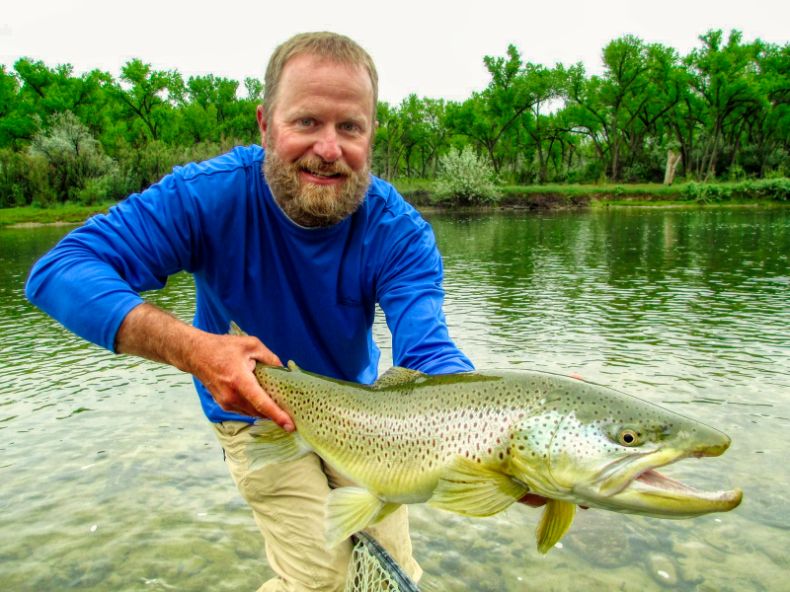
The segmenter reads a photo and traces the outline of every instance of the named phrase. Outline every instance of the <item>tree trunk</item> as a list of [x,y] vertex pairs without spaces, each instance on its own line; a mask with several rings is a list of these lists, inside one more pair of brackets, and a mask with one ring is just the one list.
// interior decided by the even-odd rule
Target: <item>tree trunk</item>
[[665,171],[665,175],[663,183],[665,185],[671,185],[674,181],[677,166],[681,160],[681,154],[675,152],[671,149],[669,149],[667,155],[667,161]]

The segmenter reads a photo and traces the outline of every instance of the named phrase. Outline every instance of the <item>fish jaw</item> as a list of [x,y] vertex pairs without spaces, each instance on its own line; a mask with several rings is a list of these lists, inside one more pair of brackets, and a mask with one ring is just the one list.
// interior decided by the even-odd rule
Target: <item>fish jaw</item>
[[714,512],[725,512],[734,509],[741,503],[742,493],[741,489],[710,491],[701,491],[661,474],[655,470],[651,469],[641,474],[627,487],[610,499],[617,504],[619,511],[668,518],[686,518]]
[[660,473],[656,469],[687,458],[719,456],[729,447],[730,441],[726,435],[711,429],[709,441],[688,449],[676,449],[669,447],[621,459],[608,465],[596,481],[588,485],[580,485],[574,488],[574,494],[584,499],[583,504],[621,512],[668,518],[687,518],[709,513],[729,511],[738,506],[743,498],[741,489],[709,491],[702,491]]

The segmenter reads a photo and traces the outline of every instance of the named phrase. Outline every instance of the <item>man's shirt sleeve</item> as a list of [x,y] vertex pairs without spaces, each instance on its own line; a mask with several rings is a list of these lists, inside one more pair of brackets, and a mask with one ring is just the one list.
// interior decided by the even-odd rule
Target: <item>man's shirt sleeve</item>
[[143,302],[138,292],[163,287],[169,275],[193,265],[195,237],[199,234],[196,196],[190,195],[179,175],[171,174],[142,193],[134,195],[112,208],[108,214],[95,216],[83,226],[71,232],[33,266],[26,285],[26,294],[30,301],[80,336],[107,349],[114,350],[116,333],[121,323],[130,310]]
[[388,253],[378,280],[377,299],[384,313],[393,338],[393,360],[395,365],[407,367],[431,374],[443,374],[474,370],[472,363],[457,347],[450,338],[443,310],[444,292],[442,286],[443,268],[432,230],[426,222],[420,220],[419,224],[410,224],[407,231],[401,233],[395,242],[388,247]]

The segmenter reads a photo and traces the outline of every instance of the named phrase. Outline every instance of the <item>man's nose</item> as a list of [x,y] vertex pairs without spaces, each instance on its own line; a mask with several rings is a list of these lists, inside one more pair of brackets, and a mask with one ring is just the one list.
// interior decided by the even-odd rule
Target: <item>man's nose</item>
[[328,125],[325,129],[321,130],[320,136],[316,141],[314,145],[314,152],[326,162],[333,162],[339,159],[342,155],[342,151],[338,142],[337,131]]

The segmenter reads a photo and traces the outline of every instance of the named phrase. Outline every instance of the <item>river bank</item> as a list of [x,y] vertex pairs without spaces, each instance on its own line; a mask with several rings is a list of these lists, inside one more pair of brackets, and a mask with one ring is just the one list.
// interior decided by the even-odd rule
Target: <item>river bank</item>
[[758,205],[790,203],[790,178],[708,183],[691,182],[668,185],[654,183],[644,184],[585,184],[521,185],[501,186],[497,199],[480,203],[472,199],[443,198],[434,191],[435,182],[430,180],[412,180],[394,181],[395,185],[404,197],[416,206],[456,207],[460,205],[477,206],[481,205],[510,208],[545,209],[592,207],[620,205],[627,206],[693,206],[722,204],[731,205],[749,204]]
[[[688,183],[666,186],[658,184],[576,185],[525,185],[500,187],[500,195],[496,201],[479,204],[470,200],[442,199],[435,194],[433,180],[395,180],[394,185],[407,200],[420,210],[443,211],[462,209],[525,209],[534,210],[575,209],[618,206],[635,207],[702,207],[726,205],[761,206],[790,205],[790,178],[722,183]],[[0,227],[27,227],[53,224],[77,224],[98,213],[105,213],[113,204],[113,202],[90,205],[69,203],[46,207],[29,206],[0,209]]]
[[56,225],[77,224],[83,222],[93,215],[107,211],[114,203],[107,203],[90,205],[70,204],[62,204],[48,207],[26,206],[0,209],[0,227],[32,227],[44,225]]

